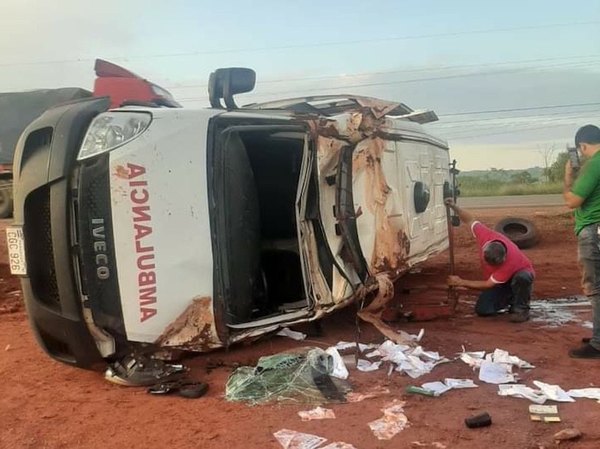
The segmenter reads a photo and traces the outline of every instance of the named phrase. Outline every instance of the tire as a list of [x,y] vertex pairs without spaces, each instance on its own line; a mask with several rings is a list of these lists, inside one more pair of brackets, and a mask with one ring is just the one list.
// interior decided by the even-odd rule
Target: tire
[[538,243],[539,239],[538,231],[535,226],[531,221],[522,218],[508,217],[499,221],[495,226],[495,230],[506,236],[521,249],[524,249],[532,247]]
[[12,188],[12,184],[8,183],[0,183],[0,219],[8,218],[12,216],[13,212],[13,205]]

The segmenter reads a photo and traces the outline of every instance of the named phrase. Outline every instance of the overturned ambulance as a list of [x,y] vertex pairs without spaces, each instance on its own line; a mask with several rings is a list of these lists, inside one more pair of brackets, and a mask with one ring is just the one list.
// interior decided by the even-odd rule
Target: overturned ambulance
[[219,69],[210,77],[211,108],[194,110],[131,106],[110,110],[107,98],[85,99],[49,110],[25,129],[18,144],[15,162],[15,225],[7,229],[12,273],[20,276],[31,325],[42,348],[55,359],[84,368],[106,366],[135,349],[146,352],[167,349],[207,351],[298,323],[317,319],[377,290],[381,275],[393,280],[449,245],[444,194],[450,189],[448,149],[446,143],[427,133],[420,124],[438,120],[432,111],[415,112],[403,104],[356,96],[321,96],[236,107],[232,95],[253,89],[255,73],[246,69]]

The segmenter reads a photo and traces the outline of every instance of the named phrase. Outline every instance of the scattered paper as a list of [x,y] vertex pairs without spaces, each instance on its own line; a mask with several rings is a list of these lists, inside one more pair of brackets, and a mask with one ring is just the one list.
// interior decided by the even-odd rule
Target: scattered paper
[[510,364],[518,367],[524,369],[531,369],[536,368],[528,362],[527,362],[515,356],[510,355],[506,350],[496,349],[492,355],[491,360],[496,363],[501,363]]
[[383,362],[382,361],[372,362],[363,359],[359,359],[357,365],[357,369],[364,372],[369,372],[373,371],[378,370]]
[[491,362],[486,360],[484,360],[481,365],[479,375],[479,379],[487,383],[496,384],[502,384],[515,382],[515,376],[512,372],[512,366],[504,364]]
[[382,356],[381,352],[377,349],[373,350],[375,351],[370,352],[365,355],[367,358],[380,357]]
[[593,322],[589,321],[583,321],[581,324],[582,327],[590,329],[593,329]]
[[421,388],[432,392],[435,396],[439,396],[452,389],[473,388],[479,387],[470,379],[458,379],[446,378],[444,382],[438,381],[421,384]]
[[465,363],[475,369],[480,368],[485,356],[485,351],[467,352],[463,345],[462,349],[464,350],[460,354],[460,359]]
[[[334,347],[339,351],[342,351],[356,348],[357,344],[354,342],[339,341]],[[377,348],[380,345],[374,344],[368,344],[358,343],[359,350],[360,352],[364,352],[368,350]]]
[[313,408],[315,409],[304,411],[299,411],[298,414],[303,421],[317,420],[328,419],[334,419],[336,418],[335,414],[333,410],[320,407]]
[[465,350],[464,346],[462,346],[463,351],[459,353],[459,357],[462,361],[475,369],[480,368],[483,361],[512,365],[524,369],[531,369],[535,367],[533,365],[515,356],[509,354],[508,351],[497,349],[492,353],[485,354],[485,351],[479,351],[469,352]]
[[411,446],[416,447],[422,447],[438,449],[445,449],[448,447],[442,443],[438,442],[426,443],[417,441],[413,441],[412,443],[411,441]]
[[276,335],[279,336],[287,337],[297,341],[301,341],[305,339],[306,338],[306,334],[299,332],[291,330],[288,328],[282,328],[282,329],[278,331]]
[[333,360],[333,367],[332,376],[341,379],[347,379],[349,374],[347,369],[341,356],[338,351],[335,347],[329,347],[325,352],[331,356]]
[[583,389],[572,389],[566,392],[571,398],[586,398],[598,400],[600,401],[600,388],[585,388]]
[[439,396],[453,388],[439,381],[434,381],[436,382],[430,382],[422,384],[421,387],[422,388],[426,390],[431,391],[435,396]]
[[472,381],[474,380],[468,379],[461,379],[447,378],[443,381],[447,386],[453,389],[476,388],[479,386]]
[[382,409],[384,416],[377,420],[370,422],[369,426],[376,437],[381,440],[388,440],[392,438],[406,427],[408,426],[408,419],[404,413],[403,407],[406,403],[404,402],[397,401]]
[[318,449],[357,449],[352,445],[347,443],[341,442],[334,442],[320,448]]
[[298,432],[286,429],[283,429],[273,434],[284,449],[316,449],[328,439],[321,437],[315,435]]
[[366,399],[370,399],[384,395],[389,394],[390,390],[386,388],[380,388],[374,389],[369,391],[365,393],[359,393],[353,392],[347,393],[346,398],[347,402],[351,403],[360,402]]
[[498,395],[503,396],[509,396],[518,398],[527,399],[537,404],[544,404],[548,398],[539,390],[534,390],[531,388],[521,384],[516,384],[514,385],[499,385]]
[[559,402],[575,402],[575,400],[564,391],[560,386],[556,385],[547,384],[539,381],[533,381],[533,384],[538,387],[541,391],[548,399]]

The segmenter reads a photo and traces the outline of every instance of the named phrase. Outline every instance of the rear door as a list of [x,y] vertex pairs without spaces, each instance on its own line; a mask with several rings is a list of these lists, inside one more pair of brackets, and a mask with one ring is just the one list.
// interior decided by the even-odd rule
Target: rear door
[[398,165],[401,181],[406,187],[402,193],[405,210],[405,221],[410,243],[409,266],[424,260],[432,253],[447,248],[447,233],[446,212],[443,200],[443,187],[448,178],[449,160],[447,150],[425,141],[404,140],[395,142]]

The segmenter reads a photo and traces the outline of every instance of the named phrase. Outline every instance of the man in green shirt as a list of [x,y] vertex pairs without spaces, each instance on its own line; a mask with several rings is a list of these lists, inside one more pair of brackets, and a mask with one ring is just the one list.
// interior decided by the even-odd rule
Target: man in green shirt
[[578,130],[575,136],[575,144],[578,149],[587,159],[575,180],[576,173],[570,161],[566,163],[563,195],[567,206],[575,211],[575,232],[578,238],[578,258],[582,273],[582,285],[584,294],[588,296],[592,306],[593,320],[593,331],[592,338],[583,338],[583,345],[579,348],[569,351],[570,356],[576,358],[593,358],[600,359],[600,128],[593,125],[586,125]]

